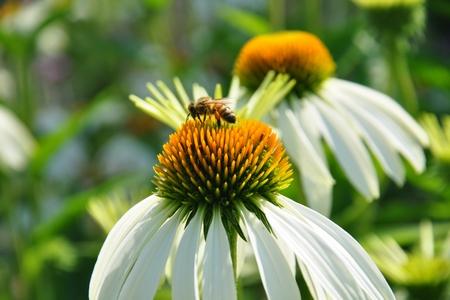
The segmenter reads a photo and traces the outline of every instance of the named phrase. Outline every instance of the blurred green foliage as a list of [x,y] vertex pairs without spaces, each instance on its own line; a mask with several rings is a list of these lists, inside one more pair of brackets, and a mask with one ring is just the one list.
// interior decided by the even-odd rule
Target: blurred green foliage
[[[230,84],[233,61],[244,42],[254,35],[280,29],[298,29],[314,32],[322,38],[337,62],[337,76],[365,84],[401,97],[389,88],[389,67],[384,59],[384,47],[372,33],[362,12],[351,1],[339,0],[228,1],[136,0],[43,0],[39,1],[0,1],[0,103],[14,111],[38,140],[38,147],[27,168],[19,172],[0,171],[0,299],[86,299],[90,275],[97,255],[105,236],[104,232],[88,213],[89,202],[119,189],[151,191],[152,166],[170,130],[135,109],[128,99],[130,93],[143,94],[146,82],[162,80],[168,83],[176,75],[186,84],[198,82],[212,90],[216,83]],[[450,227],[450,165],[429,153],[427,172],[418,175],[409,170],[407,184],[402,189],[383,177],[381,198],[369,204],[356,195],[335,162],[329,163],[337,181],[332,219],[358,238],[373,234],[390,235],[406,248],[415,243],[419,236],[418,223],[424,219],[432,220],[436,236],[446,236]],[[426,3],[427,26],[423,38],[409,47],[406,55],[419,106],[419,113],[428,112],[439,117],[450,114],[450,45],[448,38],[450,23],[450,4],[445,0],[433,0]],[[240,295],[245,299],[258,299],[264,296],[261,283],[251,277],[240,284]],[[302,202],[297,178],[286,193]],[[165,283],[157,299],[170,299],[170,293]],[[142,200],[136,196],[129,203]]]

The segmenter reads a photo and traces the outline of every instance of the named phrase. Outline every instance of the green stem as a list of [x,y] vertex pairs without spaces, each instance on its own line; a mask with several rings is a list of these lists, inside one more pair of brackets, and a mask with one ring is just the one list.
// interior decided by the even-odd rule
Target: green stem
[[269,16],[270,20],[271,28],[273,31],[280,30],[285,28],[285,1],[283,0],[269,0]]
[[18,94],[18,98],[20,102],[20,106],[19,110],[22,121],[24,121],[26,125],[31,126],[33,122],[33,118],[34,110],[30,87],[29,66],[29,60],[26,54],[20,54],[16,59],[17,81]]
[[418,112],[418,100],[409,69],[407,59],[405,45],[397,40],[393,40],[388,42],[386,58],[389,68],[390,75],[389,88],[390,93],[394,95],[397,90],[402,104],[408,112],[415,116]]
[[321,10],[320,5],[320,0],[305,0],[304,3],[304,15],[306,28],[311,32],[316,33],[320,30],[320,14]]

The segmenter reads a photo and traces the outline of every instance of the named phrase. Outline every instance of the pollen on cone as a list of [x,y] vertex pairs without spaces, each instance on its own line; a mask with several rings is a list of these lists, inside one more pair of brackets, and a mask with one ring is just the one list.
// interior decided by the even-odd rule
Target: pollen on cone
[[321,40],[314,35],[306,32],[296,31],[287,31],[257,36],[246,43],[241,50],[235,64],[234,72],[240,79],[242,84],[250,88],[256,88],[263,80],[265,76],[269,71],[273,70],[279,73],[287,74],[296,80],[296,91],[301,94],[305,92],[315,91],[321,82],[333,74],[335,70],[335,64],[328,50],[324,45]]
[[218,126],[216,120],[212,117],[205,121],[197,120],[189,120],[177,131],[171,135],[168,142],[163,147],[163,151],[158,157],[159,163],[155,168],[155,177],[154,182],[161,197],[177,201],[186,206],[212,205],[222,207],[233,206],[255,197],[271,201],[274,195],[289,184],[291,180],[292,170],[283,146],[275,132],[268,126],[258,121],[246,121]]

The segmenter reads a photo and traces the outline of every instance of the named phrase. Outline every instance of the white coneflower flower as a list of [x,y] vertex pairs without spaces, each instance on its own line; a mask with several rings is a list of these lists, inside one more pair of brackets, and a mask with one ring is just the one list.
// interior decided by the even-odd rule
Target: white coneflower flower
[[172,272],[167,272],[172,288],[172,299],[236,300],[236,268],[242,257],[241,246],[246,241],[253,248],[262,282],[268,299],[300,299],[300,293],[295,278],[296,261],[315,299],[394,299],[392,291],[370,258],[353,238],[325,217],[283,196],[279,192],[289,184],[292,172],[282,144],[270,127],[258,121],[238,120],[236,124],[219,124],[213,116],[203,120],[189,120],[171,135],[158,158],[160,163],[155,167],[155,178],[156,192],[130,209],[111,230],[99,254],[90,283],[89,299],[153,299],[165,269],[170,266]]
[[[256,88],[270,70],[288,75],[296,81],[293,92],[279,108],[278,126],[288,152],[301,172],[302,183],[309,206],[325,214],[329,213],[331,206],[333,179],[328,169],[325,155],[322,146],[322,139],[329,146],[350,182],[368,200],[379,197],[379,185],[376,173],[369,151],[376,157],[385,173],[399,185],[404,184],[405,172],[400,156],[404,157],[417,172],[423,172],[425,165],[425,158],[421,147],[428,144],[427,135],[417,123],[391,98],[365,86],[332,77],[335,67],[333,60],[327,49],[317,37],[309,33],[293,31],[262,35],[252,39],[244,45],[236,61],[235,73],[246,87]],[[261,115],[273,110],[273,105],[259,107]]]
[[28,160],[35,148],[35,141],[27,129],[22,123],[14,114],[4,107],[0,106],[0,167],[16,171],[22,170],[26,165]]

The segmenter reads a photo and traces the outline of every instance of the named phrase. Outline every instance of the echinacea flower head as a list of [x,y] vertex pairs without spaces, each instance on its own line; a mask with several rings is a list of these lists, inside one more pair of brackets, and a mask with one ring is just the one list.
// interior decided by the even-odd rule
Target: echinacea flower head
[[445,163],[450,164],[450,116],[448,115],[442,117],[440,123],[436,115],[429,113],[422,115],[420,120],[422,125],[429,136],[430,140],[430,150],[434,157],[441,161]]
[[[427,134],[403,108],[387,95],[361,85],[332,77],[334,66],[325,47],[318,38],[306,33],[292,32],[283,32],[263,35],[250,40],[242,49],[237,61],[235,70],[236,74],[244,85],[248,83],[248,78],[260,78],[273,67],[276,72],[283,72],[295,81],[296,88],[285,93],[284,101],[277,101],[278,117],[274,123],[279,130],[291,159],[299,169],[303,187],[309,206],[326,215],[330,213],[334,180],[328,168],[326,156],[322,143],[326,143],[350,182],[366,199],[371,200],[379,197],[379,185],[375,167],[370,153],[377,159],[385,173],[399,185],[404,184],[405,172],[401,156],[407,160],[418,173],[424,170],[425,158],[421,147],[428,144]],[[308,78],[320,78],[320,82],[312,89]],[[264,57],[271,57],[273,63],[261,64]],[[253,46],[257,40],[259,51],[254,48],[254,55],[249,55]],[[309,43],[299,42],[303,37],[315,42]],[[305,79],[297,75],[303,72],[310,74]],[[270,112],[273,106],[265,110],[266,105],[262,105],[263,112]],[[292,61],[303,61],[311,63],[293,64]],[[252,89],[255,83],[251,82],[246,88]],[[249,105],[253,102],[250,96]]]
[[[161,198],[169,199],[192,212],[208,207],[206,217],[210,217],[214,209],[219,209],[223,218],[239,231],[239,207],[243,205],[251,211],[259,209],[254,199],[264,199],[277,205],[276,198],[280,190],[286,188],[291,180],[292,171],[283,147],[275,133],[266,125],[257,121],[243,121],[239,126],[225,125],[218,127],[216,120],[209,117],[206,121],[192,120],[188,121],[176,132],[169,137],[168,143],[164,145],[162,153],[158,156],[159,164],[154,168],[156,173],[154,181],[157,188],[157,193]],[[261,211],[254,214],[261,215]]]
[[109,234],[99,254],[90,283],[89,299],[153,299],[164,272],[172,288],[172,299],[232,300],[237,298],[236,287],[239,264],[244,258],[242,245],[250,245],[254,253],[263,285],[269,299],[300,299],[300,292],[295,279],[297,262],[312,294],[317,299],[394,299],[392,292],[379,271],[358,243],[335,224],[319,214],[281,195],[280,191],[289,184],[291,169],[282,144],[270,127],[258,121],[238,120],[236,124],[219,124],[214,117],[203,120],[189,120],[171,135],[158,158],[160,163],[155,167],[155,193],[134,206],[118,221]]
[[378,34],[380,39],[405,38],[409,38],[421,35],[425,26],[425,0],[353,0],[353,2],[365,12],[373,31]]
[[385,276],[396,286],[405,288],[410,292],[411,296],[424,297],[420,299],[444,299],[445,286],[449,283],[450,277],[450,232],[441,243],[435,241],[432,223],[428,221],[424,221],[420,225],[419,242],[409,251],[405,251],[392,236],[371,236],[365,243],[366,248]]
[[312,34],[300,31],[287,31],[257,36],[248,41],[241,50],[235,64],[234,72],[240,79],[243,85],[256,89],[261,83],[269,71],[273,71],[283,74],[287,74],[296,81],[295,91],[301,94],[316,91],[322,82],[334,73],[335,68],[335,64],[328,50],[319,38]]

